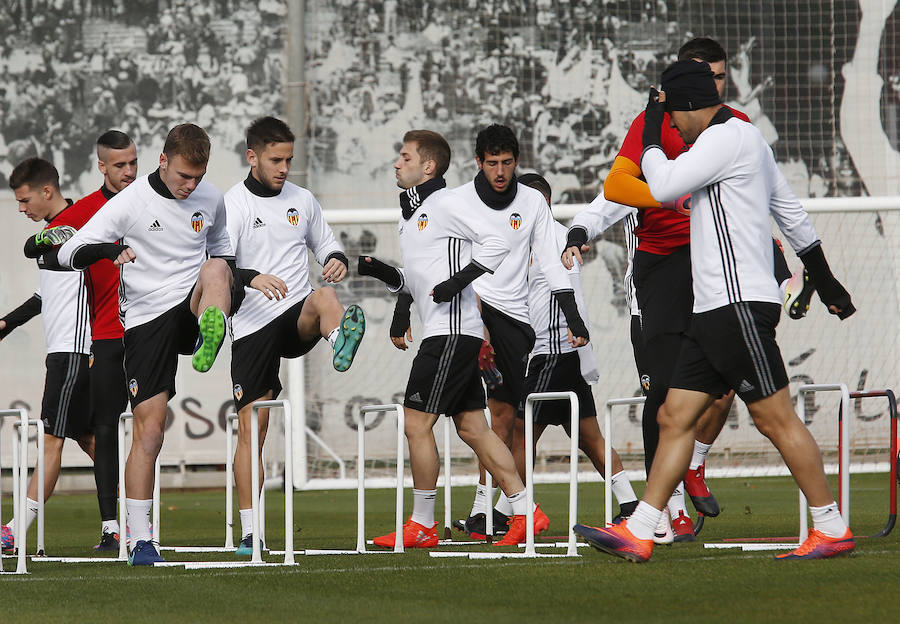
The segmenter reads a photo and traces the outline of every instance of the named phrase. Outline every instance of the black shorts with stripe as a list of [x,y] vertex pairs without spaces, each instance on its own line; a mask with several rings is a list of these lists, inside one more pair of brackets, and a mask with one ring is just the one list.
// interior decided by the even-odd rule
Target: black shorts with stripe
[[42,401],[41,417],[44,427],[45,433],[60,438],[68,437],[75,439],[92,432],[92,423],[90,405],[89,358],[86,354],[67,352],[56,352],[47,354],[45,386]]
[[91,347],[90,362],[90,393],[92,417],[94,426],[99,424],[116,427],[120,414],[127,408],[128,395],[124,364],[124,346],[122,338],[94,340]]
[[167,391],[170,399],[176,395],[175,379],[179,354],[188,355],[193,353],[199,334],[198,320],[190,310],[190,292],[184,301],[152,320],[127,330],[124,335],[125,355],[125,365],[130,401],[133,408],[142,402],[162,392]]
[[[540,354],[531,358],[525,383],[527,394],[542,392],[556,392],[575,391],[579,404],[579,419],[596,418],[596,409],[591,389],[581,374],[580,359],[577,351],[560,354]],[[553,400],[534,403],[532,415],[535,424],[568,426],[571,421],[570,403],[566,400]],[[525,415],[524,399],[519,405],[517,416],[524,419]]]
[[239,410],[254,401],[258,400],[271,390],[273,399],[278,397],[283,388],[279,378],[281,358],[295,358],[306,354],[320,341],[321,336],[311,341],[302,341],[298,333],[298,322],[306,297],[257,331],[234,341],[232,345],[231,375],[236,409]]
[[488,390],[487,394],[490,399],[501,401],[517,406],[526,398],[525,379],[529,355],[535,344],[535,333],[531,326],[515,319],[482,301],[481,308],[482,320],[490,335],[490,341],[496,353],[495,363],[503,378],[503,383]]
[[485,409],[485,396],[477,360],[482,340],[471,336],[454,334],[430,337],[423,340],[413,362],[404,400],[404,406],[427,413],[453,416],[466,411]]
[[670,387],[704,392],[714,396],[722,396],[731,388],[747,404],[769,396],[788,385],[788,379],[780,351],[775,340],[775,330],[781,315],[781,306],[775,303],[741,302],[694,315],[690,330],[683,340],[676,367]]

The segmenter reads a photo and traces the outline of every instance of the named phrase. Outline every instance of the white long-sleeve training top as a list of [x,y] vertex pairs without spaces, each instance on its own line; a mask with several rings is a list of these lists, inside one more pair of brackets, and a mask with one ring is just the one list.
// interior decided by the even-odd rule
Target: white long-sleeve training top
[[720,112],[709,127],[702,132],[690,150],[669,161],[658,147],[647,148],[641,159],[641,168],[654,198],[661,202],[674,200],[687,193],[692,193],[690,225],[694,312],[703,312],[741,301],[781,303],[781,294],[773,273],[773,251],[770,214],[794,250],[800,253],[819,241],[814,226],[776,165],[772,151],[757,127],[732,117],[721,123],[718,118],[727,116]]

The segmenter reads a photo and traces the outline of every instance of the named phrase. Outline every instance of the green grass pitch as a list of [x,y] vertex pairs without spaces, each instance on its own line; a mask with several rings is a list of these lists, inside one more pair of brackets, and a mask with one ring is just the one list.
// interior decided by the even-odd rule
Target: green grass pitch
[[[582,547],[578,559],[502,560],[434,559],[421,550],[398,555],[298,557],[294,568],[238,569],[187,571],[179,568],[133,569],[122,563],[76,564],[29,562],[30,576],[0,576],[0,621],[5,622],[535,622],[807,622],[896,621],[900,605],[895,596],[900,574],[900,528],[884,539],[860,538],[852,556],[823,561],[775,562],[772,553],[705,549],[702,542],[736,538],[796,536],[798,525],[797,490],[789,478],[714,479],[709,482],[724,509],[718,518],[708,520],[697,542],[656,548],[651,562],[639,566]],[[355,548],[356,491],[321,491],[295,493],[295,549]],[[162,492],[162,545],[222,545],[224,537],[224,491],[168,492]],[[56,495],[47,507],[46,532],[48,555],[86,556],[97,539],[99,523],[93,495]],[[888,475],[853,475],[851,491],[851,525],[858,536],[876,533],[884,526],[888,513]],[[535,496],[551,519],[550,535],[565,539],[567,516],[567,485],[538,485]],[[367,496],[367,538],[392,530],[394,490],[371,490]],[[602,516],[602,484],[581,485],[579,521],[598,525]],[[282,542],[283,497],[270,493],[267,526],[271,547],[278,548]],[[471,501],[472,487],[454,489],[455,517],[464,516]],[[232,559],[232,555],[164,553],[168,560]],[[437,516],[442,519],[442,502],[439,490]],[[6,570],[14,569],[14,560],[5,558]],[[407,491],[407,515],[411,509],[411,492]]]

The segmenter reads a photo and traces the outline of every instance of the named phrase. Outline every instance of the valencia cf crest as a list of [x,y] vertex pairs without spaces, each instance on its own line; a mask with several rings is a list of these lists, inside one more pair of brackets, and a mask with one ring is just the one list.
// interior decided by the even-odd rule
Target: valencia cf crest
[[641,381],[641,385],[643,389],[645,392],[649,392],[650,388],[650,379],[649,375],[644,374],[646,375],[642,375],[640,381]]
[[299,223],[299,214],[298,210],[294,208],[289,208],[286,214],[287,219],[292,226],[297,226]]
[[418,218],[417,223],[419,231],[423,230],[427,227],[428,223],[428,219],[427,214],[422,213]]
[[89,358],[88,362],[89,368],[92,368],[94,361],[94,356],[93,352],[90,352],[89,354]]
[[136,396],[138,392],[138,384],[136,380],[137,379],[131,379],[128,386],[130,394],[133,396],[131,397],[136,397]]
[[240,401],[243,395],[243,393],[242,386],[239,384],[235,384],[233,388],[233,393],[236,401]]
[[196,232],[200,232],[203,226],[203,215],[199,212],[195,212],[191,218],[191,223],[192,229]]
[[522,216],[518,213],[513,213],[510,217],[509,221],[511,226],[513,230],[518,230],[522,224]]

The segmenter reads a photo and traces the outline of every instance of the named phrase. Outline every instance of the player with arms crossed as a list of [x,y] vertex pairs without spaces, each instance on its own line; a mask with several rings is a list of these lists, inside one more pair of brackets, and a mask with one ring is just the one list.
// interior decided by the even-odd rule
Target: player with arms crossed
[[[501,236],[480,233],[472,226],[483,219],[481,209],[455,191],[447,190],[443,175],[450,164],[450,148],[443,136],[431,131],[414,130],[405,134],[400,156],[394,164],[398,186],[406,190],[401,195],[400,243],[404,269],[398,269],[371,257],[359,257],[359,273],[383,280],[391,290],[411,293],[423,325],[423,338],[414,361],[405,394],[405,431],[409,446],[410,464],[414,485],[414,510],[403,530],[403,547],[432,547],[438,544],[434,511],[439,462],[432,428],[441,413],[453,418],[458,434],[475,452],[509,498],[515,513],[501,545],[522,543],[526,533],[526,496],[509,449],[488,426],[484,416],[485,399],[477,358],[483,339],[483,326],[471,282],[484,273],[496,270],[510,250]],[[375,545],[393,547],[397,536],[393,533],[375,538]],[[473,255],[473,242],[480,242],[480,251]]]
[[[73,438],[93,461],[94,455],[94,441],[91,419],[89,378],[88,374],[90,345],[87,295],[82,274],[51,270],[40,263],[40,290],[23,304],[0,320],[0,340],[38,314],[42,314],[46,346],[46,377],[40,415],[44,426],[44,500],[48,500],[53,493],[60,471],[62,449],[66,437]],[[21,213],[34,221],[46,220],[48,228],[66,227],[71,230],[68,212],[73,204],[60,193],[58,172],[50,162],[37,158],[30,158],[16,165],[9,177],[9,184],[15,195]],[[15,522],[24,522],[26,532],[38,514],[38,476],[36,471],[30,481],[26,497],[25,519],[16,518],[2,528],[2,547],[4,551],[14,551]]]
[[[100,542],[93,549],[102,552],[119,552],[119,527],[117,517],[118,456],[117,427],[119,416],[126,408],[128,399],[124,368],[123,327],[118,310],[119,270],[110,260],[102,260],[84,271],[90,314],[92,343],[90,351],[89,370],[91,410],[94,436],[94,471],[102,522]],[[103,184],[98,190],[79,200],[66,211],[67,224],[28,238],[25,245],[25,256],[33,258],[44,257],[41,261],[47,266],[55,265],[53,250],[80,228],[110,199],[134,181],[137,173],[137,154],[135,145],[129,136],[117,130],[109,130],[99,137],[96,145],[99,171],[103,174]]]
[[[666,502],[690,462],[696,421],[715,399],[733,389],[747,405],[757,429],[774,443],[809,503],[814,526],[805,542],[792,552],[778,555],[778,559],[818,559],[849,552],[855,547],[853,536],[842,518],[827,483],[818,445],[793,410],[786,371],[774,336],[783,303],[773,272],[770,214],[802,261],[828,310],[843,319],[855,312],[850,296],[830,271],[813,225],[778,168],[771,151],[758,129],[737,119],[729,109],[721,105],[709,65],[688,59],[671,65],[662,75],[662,94],[652,90],[646,111],[641,166],[654,197],[671,202],[691,191],[690,239],[694,302],[690,329],[683,339],[669,391],[659,414],[660,441],[644,495],[633,515],[622,524],[605,529],[576,525],[575,531],[596,548],[636,562],[649,560],[653,546],[652,536]],[[670,161],[661,147],[661,127],[666,109],[673,125],[692,149]]]
[[[250,415],[254,401],[277,398],[282,388],[279,378],[280,359],[306,355],[324,336],[332,346],[334,369],[345,372],[350,366],[365,330],[363,310],[354,304],[344,310],[333,287],[312,290],[309,279],[308,252],[312,251],[324,268],[322,276],[326,282],[338,283],[347,275],[348,261],[323,216],[321,206],[309,191],[286,180],[293,157],[294,135],[285,123],[273,117],[264,117],[254,121],[247,130],[247,159],[251,169],[247,178],[230,189],[225,196],[228,230],[238,266],[254,269],[238,268],[241,280],[259,292],[251,291],[232,317],[232,375],[234,399],[239,419],[238,443],[234,461],[242,534],[238,555],[252,555]],[[260,459],[268,422],[268,409],[261,409],[259,415],[259,449]],[[261,470],[259,487],[265,478]]]
[[[495,273],[478,278],[472,285],[480,301],[481,314],[490,347],[482,348],[481,362],[490,367],[490,348],[496,353],[494,361],[503,384],[488,384],[488,405],[490,409],[492,430],[511,448],[517,407],[525,400],[525,379],[528,356],[534,346],[535,334],[529,323],[528,274],[532,258],[549,285],[554,302],[566,318],[576,347],[587,344],[589,338],[586,326],[578,311],[572,286],[559,260],[554,222],[541,193],[518,182],[515,173],[519,158],[519,142],[508,126],[493,124],[481,130],[476,137],[475,153],[479,172],[473,181],[453,190],[460,198],[478,209],[479,230],[488,231],[506,240],[511,252]],[[482,538],[486,532],[485,502],[491,499],[485,485],[483,465],[469,518],[453,523],[474,538]],[[494,512],[495,533],[503,533],[513,510],[502,492]],[[547,529],[550,521],[539,507],[535,511],[536,533]]]
[[130,565],[149,565],[162,560],[152,542],[149,522],[155,462],[163,442],[167,403],[174,396],[178,354],[193,354],[192,365],[201,373],[211,368],[225,335],[226,315],[230,313],[234,258],[226,227],[224,202],[221,193],[203,179],[208,165],[210,143],[206,132],[192,123],[173,126],[166,139],[158,170],[141,177],[112,199],[79,231],[58,250],[58,262],[63,266],[81,270],[103,259],[111,259],[121,270],[120,310],[124,317],[125,366],[134,417],[133,441],[126,466],[126,510],[133,546],[129,561]]

